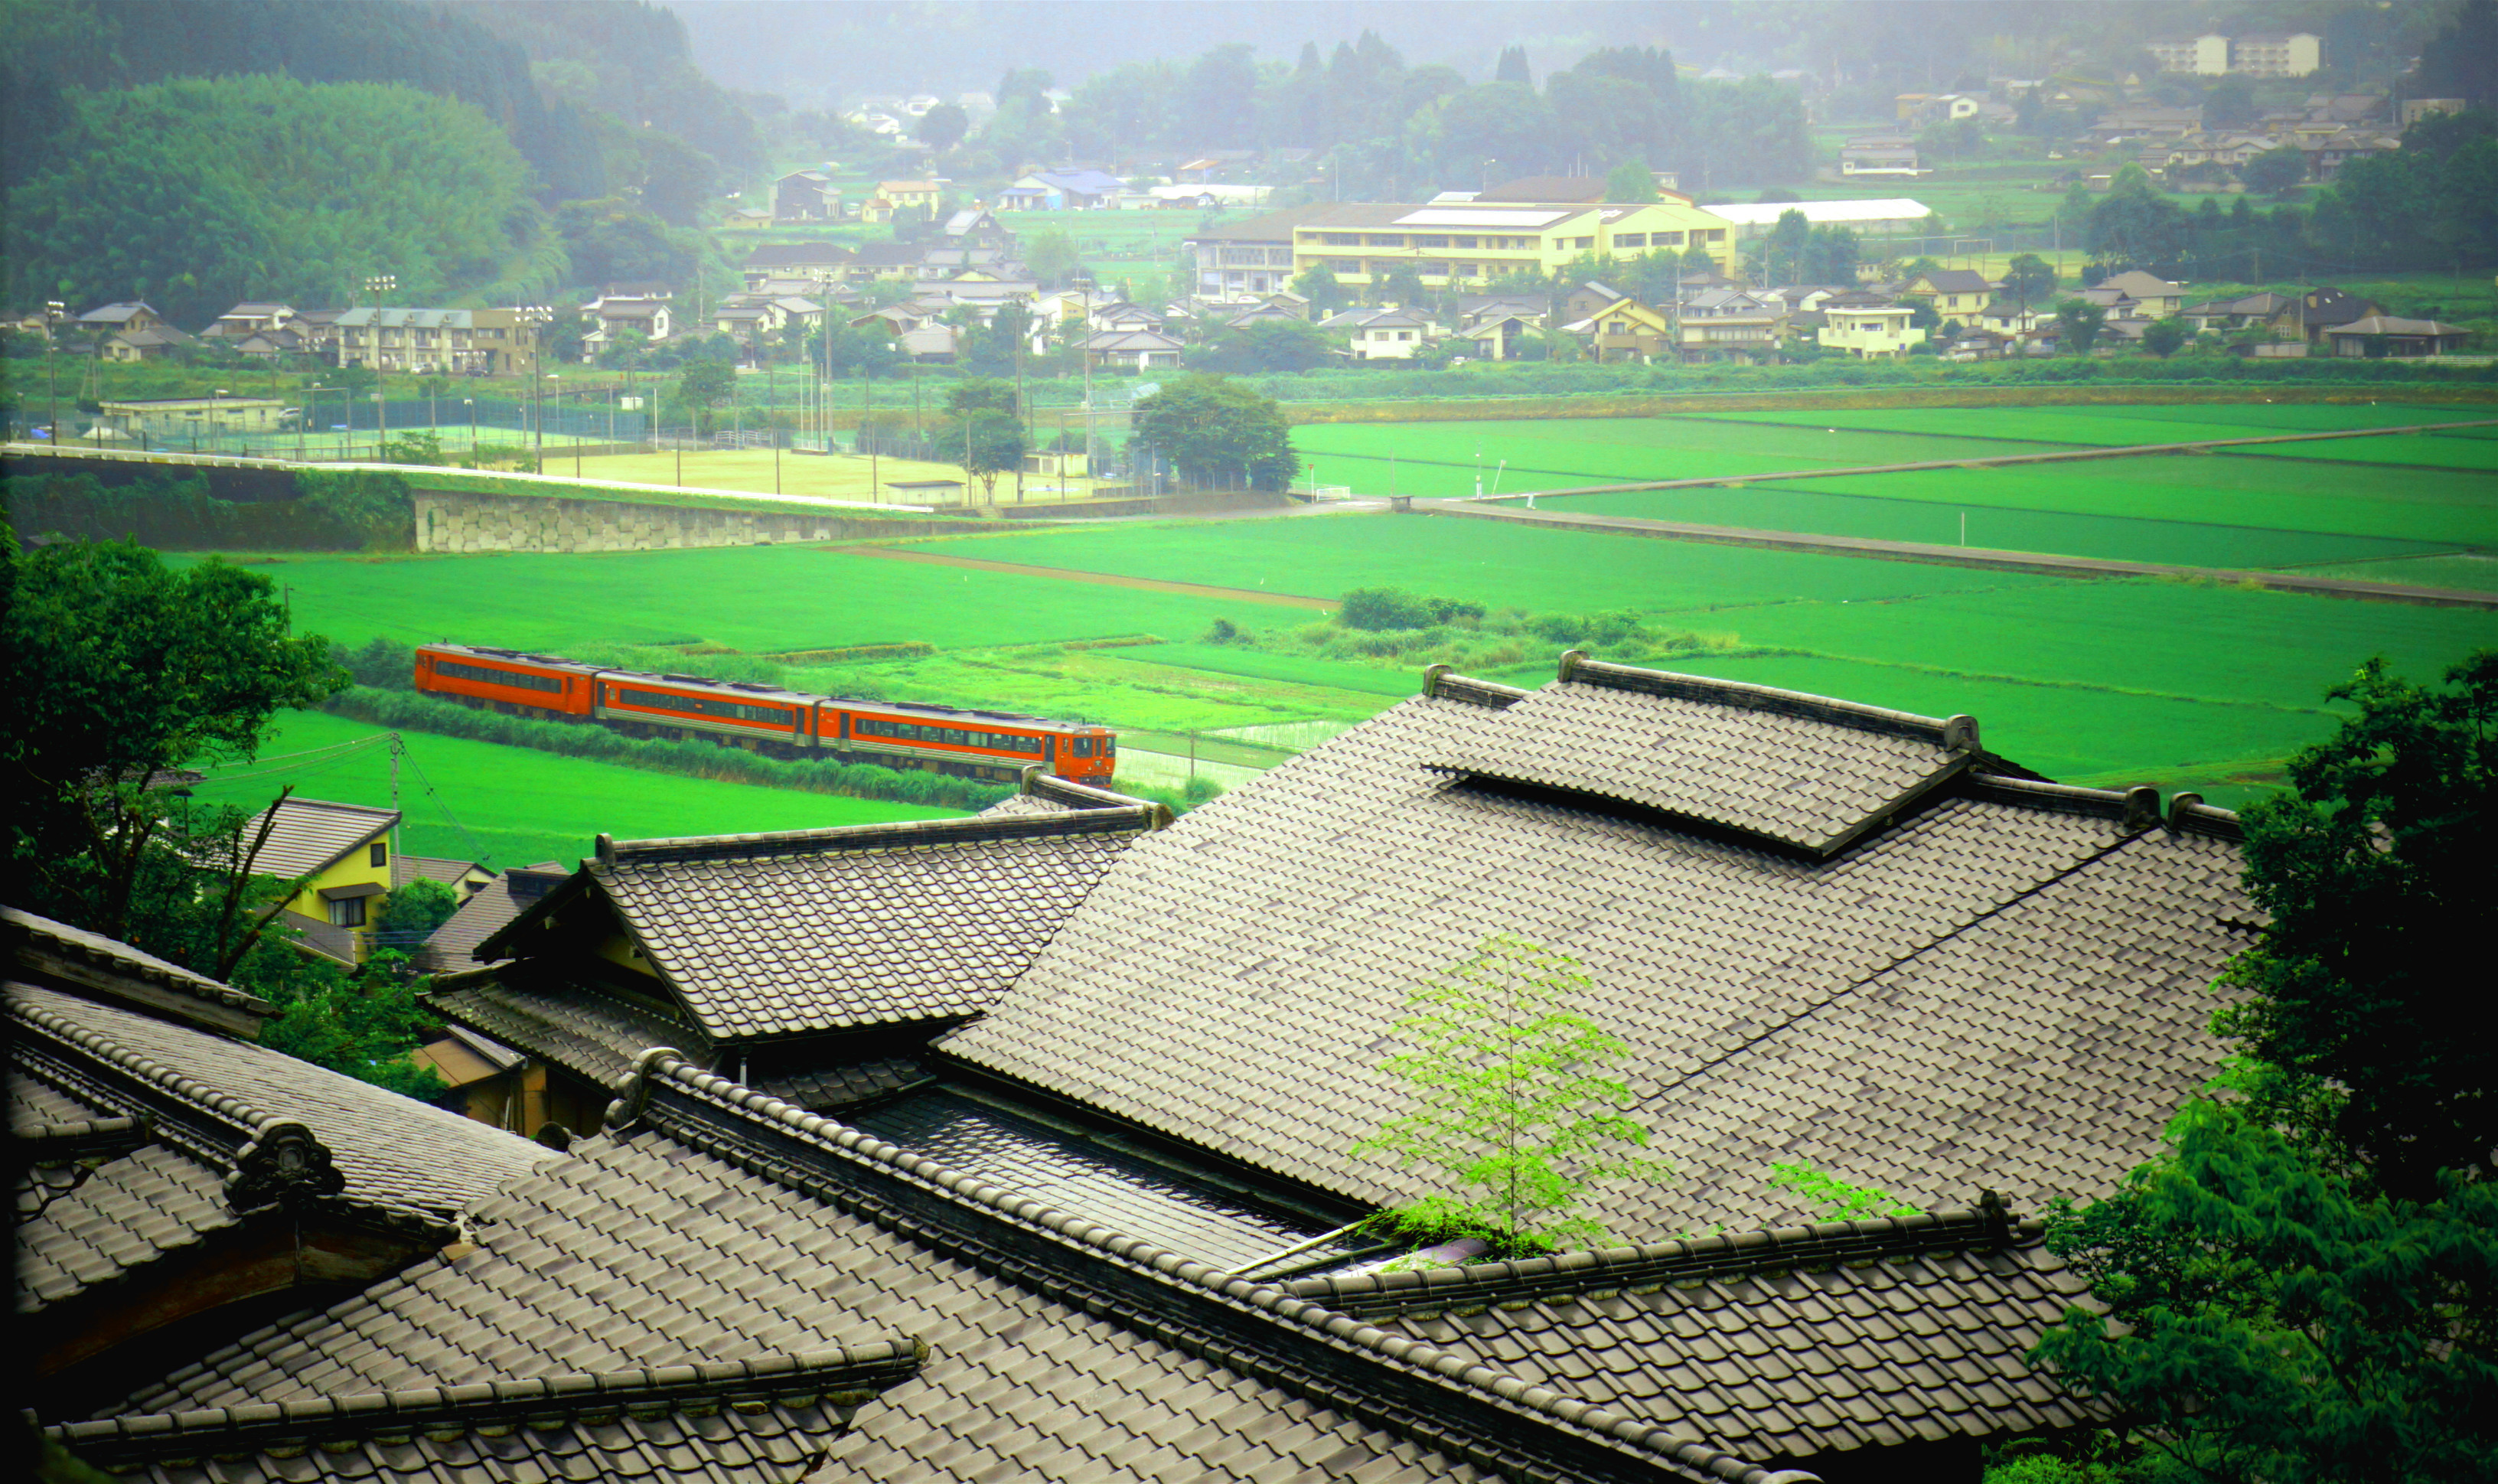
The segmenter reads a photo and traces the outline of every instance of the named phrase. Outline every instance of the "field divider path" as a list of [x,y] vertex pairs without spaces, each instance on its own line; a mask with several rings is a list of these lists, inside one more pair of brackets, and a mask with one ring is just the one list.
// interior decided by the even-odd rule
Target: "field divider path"
[[2429,433],[2467,428],[2498,427],[2498,418],[2376,428],[2286,434],[2153,444],[2120,444],[2041,452],[1850,467],[1828,468],[1585,486],[1479,497],[1479,503],[1511,503],[1539,498],[1729,487],[1745,484],[1957,468],[1974,469],[2052,463],[2201,453],[2245,446]]
[[1182,596],[1201,597],[1330,612],[1338,606],[1338,600],[1265,591],[1205,585],[897,549],[879,546],[828,545],[815,549],[834,553],[1000,573],[1046,578]]
[[[2084,578],[2163,577],[2253,585],[2272,590],[2436,606],[2498,610],[2498,594],[2313,576],[2271,570],[2200,567],[1836,535],[1826,535],[1674,522],[1645,518],[1494,506],[1488,500],[1416,500],[1412,508],[1417,513],[1652,537]],[[1670,486],[1644,485],[1624,489],[1650,489]]]

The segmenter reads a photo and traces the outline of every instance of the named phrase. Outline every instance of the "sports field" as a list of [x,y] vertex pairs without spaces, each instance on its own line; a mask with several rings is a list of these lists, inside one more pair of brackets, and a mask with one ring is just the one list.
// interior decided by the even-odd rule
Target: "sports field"
[[[781,790],[640,770],[610,763],[427,733],[405,733],[396,796],[405,818],[401,848],[417,855],[490,861],[497,868],[553,859],[570,868],[602,830],[622,839],[778,830],[950,816],[956,811]],[[292,782],[299,796],[382,807],[394,803],[392,757],[373,725],[319,712],[286,713],[257,763],[214,772],[195,792],[203,799],[257,809]]]
[[[666,452],[569,458],[547,457],[545,473],[663,486],[684,485],[711,489],[812,496],[848,500],[911,504],[958,504],[966,501],[962,468],[957,465],[836,453],[831,455],[784,451],[778,457],[769,449]],[[1088,495],[1095,481],[1027,475],[1023,484],[1027,500],[1042,501]],[[945,480],[958,488],[932,491],[896,489],[897,482]],[[996,499],[1012,500],[1015,481],[1010,473],[997,481]]]

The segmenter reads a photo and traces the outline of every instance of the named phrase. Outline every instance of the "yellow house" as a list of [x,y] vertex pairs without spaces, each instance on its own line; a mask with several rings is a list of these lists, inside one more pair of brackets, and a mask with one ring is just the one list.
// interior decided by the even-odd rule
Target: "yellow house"
[[1583,340],[1593,358],[1603,363],[1644,360],[1668,352],[1675,344],[1675,327],[1664,311],[1624,296],[1600,308],[1585,318],[1564,326],[1562,331]]
[[879,186],[878,193],[896,210],[918,206],[933,215],[939,206],[942,190],[941,184],[933,179],[908,181],[884,181]]
[[[299,931],[303,948],[349,965],[362,964],[375,948],[374,929],[383,897],[415,880],[433,880],[464,901],[495,878],[473,862],[398,855],[394,836],[401,817],[395,811],[338,802],[290,797],[274,806],[275,819],[251,867],[254,875],[276,877],[295,887],[281,908],[281,921]],[[266,811],[242,827],[246,847],[270,816]],[[413,951],[415,944],[388,945]]]
[[1967,321],[1993,302],[1997,287],[1980,273],[1970,270],[1936,270],[1915,275],[1897,290],[1901,295],[1928,298],[1938,315]]
[[1324,209],[1293,227],[1295,273],[1325,267],[1340,283],[1364,286],[1402,267],[1414,270],[1427,286],[1477,283],[1513,272],[1529,269],[1548,274],[1585,254],[1630,257],[1657,250],[1682,251],[1700,245],[1722,270],[1729,260],[1732,224],[1699,208],[1672,202],[1648,205],[1346,204]]
[[1911,346],[1926,341],[1927,332],[1911,327],[1912,308],[1896,305],[1826,309],[1818,342],[1823,348],[1844,350],[1866,359],[1898,359],[1906,355]]

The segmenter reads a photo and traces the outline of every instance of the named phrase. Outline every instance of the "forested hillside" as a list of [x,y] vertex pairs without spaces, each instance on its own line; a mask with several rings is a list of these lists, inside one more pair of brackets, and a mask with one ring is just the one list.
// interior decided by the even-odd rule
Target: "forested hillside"
[[477,107],[392,83],[311,84],[277,76],[177,80],[130,89],[72,93],[52,165],[12,190],[6,245],[15,303],[59,298],[81,306],[127,297],[144,298],[178,324],[198,325],[243,298],[277,298],[304,305],[340,305],[366,274],[396,274],[400,296],[418,302],[509,277],[540,290],[561,280],[564,262],[546,213],[530,197],[531,170],[512,144]]
[[724,180],[761,163],[753,124],[734,99],[694,71],[673,15],[646,4],[491,3],[452,6],[384,0],[0,0],[0,127],[11,296],[22,304],[55,297],[84,304],[140,295],[188,328],[246,297],[338,306],[367,274],[394,274],[401,300],[540,297],[634,254],[681,267],[692,261],[691,227]]

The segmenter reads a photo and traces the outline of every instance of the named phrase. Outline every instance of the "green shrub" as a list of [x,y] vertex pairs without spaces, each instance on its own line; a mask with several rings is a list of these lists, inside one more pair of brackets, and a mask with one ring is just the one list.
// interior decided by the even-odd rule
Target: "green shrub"
[[1433,621],[1427,601],[1402,590],[1391,588],[1353,589],[1344,595],[1335,616],[1338,623],[1349,629],[1370,631],[1425,629]]

